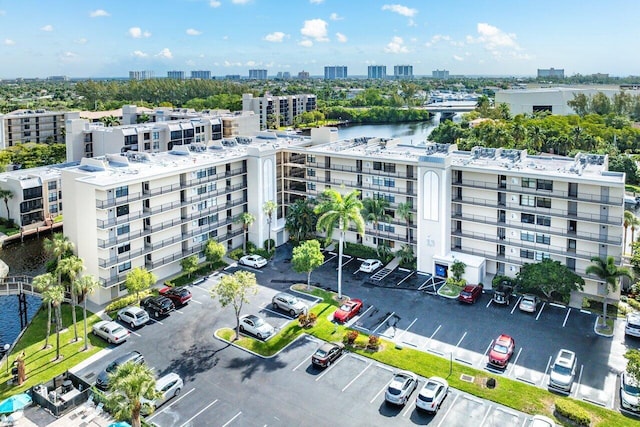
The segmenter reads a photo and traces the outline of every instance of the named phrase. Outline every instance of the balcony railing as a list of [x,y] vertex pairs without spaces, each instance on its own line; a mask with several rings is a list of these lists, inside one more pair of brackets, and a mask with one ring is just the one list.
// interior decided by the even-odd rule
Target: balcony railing
[[323,177],[321,178],[316,176],[314,177],[307,177],[306,180],[310,182],[316,182],[339,187],[343,185],[348,188],[364,189],[402,195],[407,195],[416,197],[417,193],[414,191],[408,191],[406,187],[392,187],[381,185],[376,185],[372,183],[353,181],[347,180],[331,179],[328,181]]
[[402,179],[416,180],[417,178],[415,175],[404,172],[397,171],[393,172],[388,172],[383,170],[379,170],[371,168],[360,168],[353,166],[334,164],[329,164],[314,162],[310,162],[305,165],[309,168],[325,169],[337,171],[348,172],[365,175],[370,175],[392,177]]

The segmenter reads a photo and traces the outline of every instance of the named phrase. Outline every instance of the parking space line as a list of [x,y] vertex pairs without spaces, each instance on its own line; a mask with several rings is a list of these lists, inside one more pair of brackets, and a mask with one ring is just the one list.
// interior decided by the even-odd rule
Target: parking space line
[[550,355],[548,361],[547,365],[543,374],[542,379],[539,385],[541,388],[544,384],[544,382],[552,360],[553,355]]
[[460,396],[460,394],[456,394],[456,395],[453,401],[450,406],[447,410],[442,419],[438,425],[438,427],[442,426],[442,425],[446,420],[449,414],[454,407],[455,405],[455,403]]
[[550,302],[549,305],[553,306],[553,307],[565,309],[566,307],[566,306],[561,304]]
[[519,297],[516,303],[513,307],[511,311],[511,313],[512,315],[517,307],[518,307],[520,302],[522,298],[522,297],[523,296]]
[[[373,308],[373,305],[372,305],[363,312],[363,313],[358,316],[355,316],[350,322],[346,322],[348,323],[344,325],[348,327],[349,327],[361,318],[363,318],[366,313]],[[360,328],[363,329],[367,329],[365,328]]]
[[392,373],[394,372],[393,369],[385,365],[383,365],[379,363],[377,363],[376,366],[380,368],[388,371]]
[[287,319],[289,320],[293,320],[295,319],[284,314],[271,309],[267,308],[268,303],[266,303],[261,306],[261,309],[267,311],[271,313]]
[[189,301],[197,304],[202,305],[202,302],[192,299]]
[[405,281],[409,279],[409,278],[413,276],[414,272],[410,272],[407,276],[405,276],[402,280],[395,284],[397,285],[394,286],[398,286],[400,285]]
[[363,375],[365,371],[366,371],[372,366],[373,362],[370,362],[365,368],[348,383],[341,391],[343,392],[351,385],[362,375]]
[[583,372],[583,366],[585,365],[581,365],[580,370],[580,371],[577,382],[575,391],[573,395],[574,398],[578,398],[577,397],[579,393],[579,390],[581,386],[581,380]]
[[493,300],[494,299],[490,299],[488,303],[486,304],[486,308],[487,308],[492,304]]
[[218,399],[216,399],[213,401],[204,408],[198,412],[184,423],[179,427],[184,427],[190,424],[193,419],[194,419],[216,403],[218,402]]
[[316,382],[318,381],[325,375],[335,367],[341,361],[347,358],[345,357],[340,357],[342,358],[338,358],[338,360],[330,366],[325,369],[315,380]]
[[566,315],[563,323],[563,327],[565,327],[566,324],[570,313],[572,309],[570,308],[569,308]]
[[173,311],[176,312],[182,315],[183,315],[185,314],[181,311],[176,309]]
[[[350,259],[349,260],[345,262],[343,260],[342,266],[344,270],[344,267],[352,261],[356,259],[354,257],[350,257]],[[343,259],[344,258],[347,256],[343,255]],[[336,270],[338,270],[338,267],[336,267]]]
[[145,419],[149,421],[157,415],[164,412],[165,411],[170,408],[175,404],[179,402],[182,399],[187,396],[194,391],[196,391],[194,387],[187,392],[183,394],[164,407],[159,411],[154,411],[154,413],[150,416]]
[[489,343],[489,344],[485,350],[482,357],[479,361],[478,366],[481,366],[484,360],[485,362],[486,360],[487,354],[493,343],[493,341]]
[[331,261],[336,258],[337,258],[337,255],[333,254],[333,256],[326,260],[322,265],[323,265],[330,262]]
[[395,313],[396,312],[392,312],[389,316],[374,329],[371,334],[375,334],[379,328],[383,326]]
[[225,427],[227,426],[235,420],[236,418],[242,414],[242,411],[240,411],[232,418],[226,423],[221,427]]
[[392,381],[393,380],[389,380],[384,386],[384,387],[377,392],[375,396],[371,399],[370,403],[373,403],[383,391],[387,389],[389,385]]
[[128,329],[127,329],[130,333],[138,337],[142,337],[141,336],[139,333],[132,331],[134,330]]
[[538,314],[535,319],[537,321],[541,315],[545,306],[546,303],[544,301],[543,303]]
[[[407,403],[403,412],[402,417],[406,417],[406,416],[414,407],[414,405],[407,402]],[[417,391],[417,388],[416,389]]]
[[400,341],[401,337],[409,330],[418,319],[416,317],[410,324],[407,328],[404,329],[396,338],[397,341]]
[[440,329],[442,325],[439,325],[436,329],[432,334],[424,345],[423,348],[426,348],[436,334]]
[[493,405],[489,405],[489,407],[481,423],[480,422],[480,427],[482,427],[485,423],[489,415],[493,408]]
[[513,372],[514,368],[517,364],[517,362],[521,353],[522,349],[522,347],[521,347],[518,352],[515,359],[511,365],[509,372],[507,375],[507,376],[511,376],[512,372]]
[[467,332],[466,330],[458,342],[455,347],[458,348],[460,344],[463,340],[467,334]]
[[155,323],[159,323],[157,324],[163,325],[163,323],[162,322],[152,318],[150,320],[154,322]]
[[311,354],[310,356],[308,356],[303,360],[295,367],[291,370],[294,371],[295,371],[313,357],[312,356]]

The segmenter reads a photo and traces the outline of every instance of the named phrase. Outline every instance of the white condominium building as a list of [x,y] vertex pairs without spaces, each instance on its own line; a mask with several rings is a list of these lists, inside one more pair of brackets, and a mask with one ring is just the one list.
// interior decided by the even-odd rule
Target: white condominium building
[[42,109],[36,110],[17,110],[4,115],[0,115],[0,150],[17,144],[33,142],[36,143],[64,143],[65,121],[68,119],[79,118],[79,112],[55,112]]
[[292,126],[296,124],[295,119],[302,113],[315,111],[317,107],[316,104],[316,95],[308,94],[277,96],[266,94],[262,97],[255,97],[251,94],[243,94],[242,100],[243,104],[242,112],[253,112],[260,117],[260,130],[273,129],[282,126]]

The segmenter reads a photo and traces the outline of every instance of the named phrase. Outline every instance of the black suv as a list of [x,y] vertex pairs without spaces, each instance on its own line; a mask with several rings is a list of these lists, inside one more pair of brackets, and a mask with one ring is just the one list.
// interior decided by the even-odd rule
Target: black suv
[[109,374],[115,372],[118,367],[128,362],[131,362],[135,364],[141,364],[145,363],[144,358],[140,352],[136,351],[132,351],[119,357],[109,364],[97,377],[96,383],[96,387],[104,391],[108,390],[109,384]]
[[150,314],[157,318],[166,315],[171,311],[175,309],[175,305],[169,298],[162,296],[150,296],[141,300],[140,305],[143,308]]
[[503,285],[499,285],[494,291],[493,298],[493,302],[499,304],[505,305],[509,305],[512,296],[513,290],[512,286]]

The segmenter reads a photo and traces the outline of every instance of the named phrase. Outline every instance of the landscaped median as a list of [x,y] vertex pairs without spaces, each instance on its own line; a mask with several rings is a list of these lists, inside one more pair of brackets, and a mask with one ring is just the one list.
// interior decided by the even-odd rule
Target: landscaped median
[[[360,333],[353,345],[347,345],[347,349],[353,352],[399,369],[409,370],[423,377],[440,376],[446,378],[452,387],[479,397],[531,414],[543,414],[554,417],[556,402],[570,402],[574,405],[559,405],[564,408],[568,407],[587,414],[591,422],[590,426],[637,426],[639,421],[624,416],[620,413],[593,405],[582,401],[559,396],[546,390],[500,376],[493,375],[486,371],[472,368],[416,349],[399,347],[395,343],[380,339],[378,351],[373,351],[366,346],[370,339],[367,335]],[[302,329],[298,322],[291,322],[272,338],[265,342],[247,337],[242,337],[232,343],[262,356],[269,357],[273,356],[304,333],[308,334],[326,341],[342,340],[349,329],[331,322],[328,317],[339,306],[339,302],[334,298],[335,294],[316,288],[307,293],[322,299],[309,312],[317,314],[317,320],[314,326]],[[215,333],[218,338],[230,342],[235,335],[235,330],[228,328],[222,328]],[[295,285],[294,290],[306,293],[306,285]],[[496,380],[495,387],[487,387],[486,382],[490,377]],[[463,375],[474,378],[471,382],[460,379]]]

